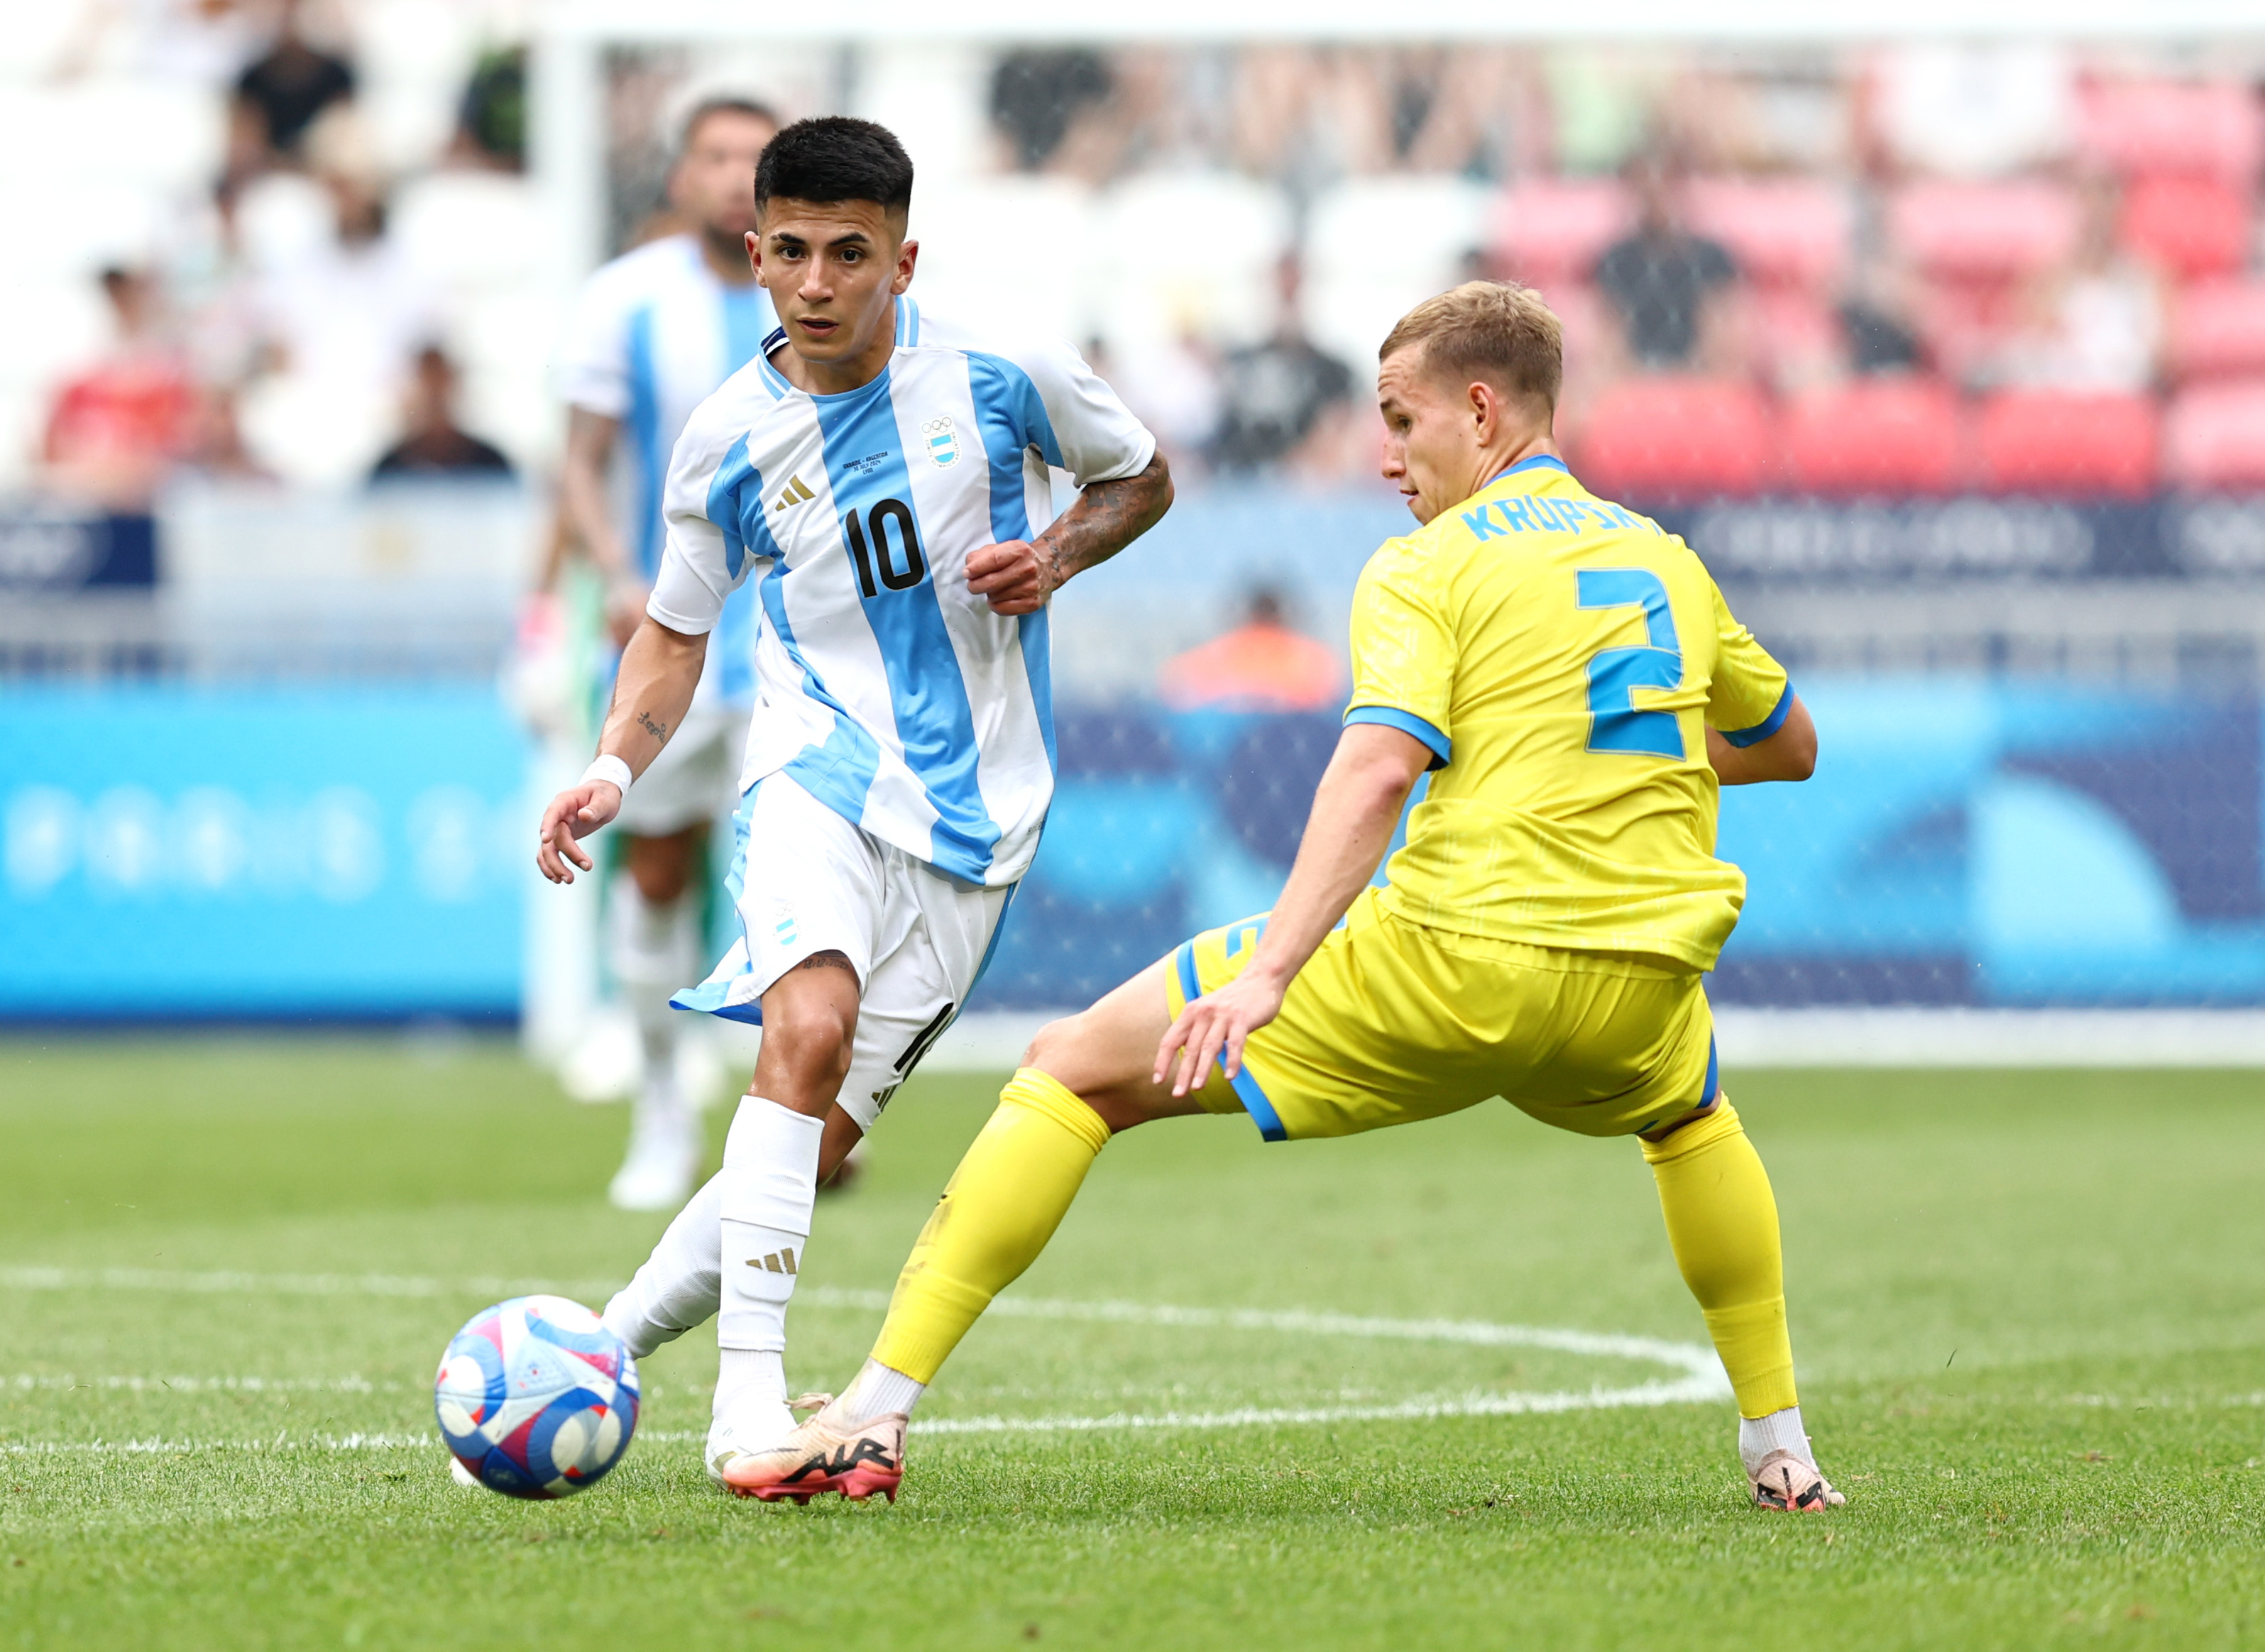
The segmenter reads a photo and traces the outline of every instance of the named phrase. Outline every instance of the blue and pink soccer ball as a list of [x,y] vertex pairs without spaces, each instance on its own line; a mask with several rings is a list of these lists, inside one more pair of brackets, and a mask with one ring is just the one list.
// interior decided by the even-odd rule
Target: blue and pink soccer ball
[[639,1410],[639,1380],[635,1357],[592,1311],[561,1296],[535,1295],[510,1299],[476,1314],[448,1343],[435,1379],[435,1406],[440,1430],[451,1453],[484,1486],[504,1495],[531,1499],[555,1499],[588,1488],[619,1462],[630,1445]]

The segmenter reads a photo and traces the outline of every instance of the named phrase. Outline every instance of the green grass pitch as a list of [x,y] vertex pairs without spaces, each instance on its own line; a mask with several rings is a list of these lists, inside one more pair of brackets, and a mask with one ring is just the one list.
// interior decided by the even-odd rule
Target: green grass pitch
[[[2265,1645],[2265,1095],[2246,1073],[1732,1073],[1730,1086],[1773,1173],[1782,1206],[1805,1412],[1849,1507],[1823,1518],[1767,1517],[1744,1508],[1727,1401],[1379,1421],[1344,1415],[1434,1397],[1627,1389],[1683,1376],[1634,1352],[1359,1334],[1326,1323],[999,1314],[979,1327],[922,1411],[936,1421],[1320,1411],[1320,1422],[916,1435],[899,1504],[757,1507],[714,1492],[696,1463],[714,1349],[701,1332],[650,1359],[641,1437],[611,1479],[574,1500],[530,1506],[454,1488],[433,1433],[428,1382],[440,1348],[467,1314],[524,1280],[568,1282],[590,1299],[639,1261],[659,1221],[612,1213],[597,1197],[622,1140],[622,1110],[574,1107],[500,1044],[18,1039],[0,1049],[0,1647],[1286,1648]],[[1497,1107],[1355,1141],[1269,1147],[1235,1120],[1154,1125],[1111,1146],[1053,1247],[1009,1301],[1263,1309],[1552,1328],[1696,1343],[1702,1327],[1671,1268],[1650,1180],[1632,1145],[1572,1139]],[[892,1107],[863,1185],[820,1205],[789,1367],[797,1386],[834,1386],[856,1369],[897,1264],[993,1095],[990,1083],[940,1076],[910,1085]]]

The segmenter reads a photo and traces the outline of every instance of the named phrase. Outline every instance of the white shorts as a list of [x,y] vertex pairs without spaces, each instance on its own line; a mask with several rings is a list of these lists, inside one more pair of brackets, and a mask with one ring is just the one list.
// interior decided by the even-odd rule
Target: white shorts
[[652,764],[625,794],[614,826],[630,836],[666,837],[714,819],[732,807],[751,712],[747,709],[719,706],[695,706]]
[[761,994],[786,972],[821,951],[845,954],[861,986],[851,1066],[837,1100],[863,1129],[870,1130],[893,1094],[964,1006],[987,963],[1014,891],[962,882],[880,841],[819,802],[789,776],[775,772],[743,796],[735,820],[737,844],[729,881],[744,933],[703,984],[675,995],[674,1005],[760,1025]]

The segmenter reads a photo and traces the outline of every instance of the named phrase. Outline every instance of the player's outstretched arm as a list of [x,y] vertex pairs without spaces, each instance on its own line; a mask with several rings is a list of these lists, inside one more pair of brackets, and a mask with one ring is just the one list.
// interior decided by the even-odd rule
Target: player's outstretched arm
[[[677,632],[648,617],[633,635],[622,658],[612,702],[599,743],[599,757],[619,759],[633,779],[651,764],[690,706],[703,666],[708,637]],[[587,777],[554,797],[542,821],[537,861],[543,874],[553,883],[572,884],[574,868],[590,871],[594,862],[578,841],[612,820],[620,809],[623,790],[610,780]]]
[[1187,1005],[1158,1046],[1154,1077],[1161,1084],[1171,1072],[1174,1055],[1184,1047],[1189,1055],[1174,1079],[1174,1096],[1183,1095],[1209,1072],[1213,1059],[1223,1055],[1227,1077],[1239,1073],[1244,1039],[1276,1016],[1292,979],[1371,880],[1389,844],[1409,792],[1434,760],[1432,750],[1416,739],[1386,724],[1362,723],[1346,727],[1318,789],[1291,876],[1249,964],[1234,979]]
[[1738,785],[1766,782],[1799,782],[1807,780],[1814,772],[1817,752],[1817,731],[1804,704],[1796,695],[1783,724],[1768,738],[1744,748],[1733,745],[1713,728],[1707,729],[1708,759],[1722,785]]
[[580,407],[570,407],[567,439],[559,477],[560,508],[565,525],[606,582],[606,620],[617,645],[627,645],[642,619],[645,586],[631,570],[628,552],[615,522],[608,485],[619,426],[617,420]]
[[967,574],[971,592],[987,598],[994,612],[1010,616],[1037,612],[1068,579],[1110,558],[1160,520],[1173,501],[1174,491],[1167,462],[1160,451],[1139,475],[1087,485],[1069,509],[1033,542],[1002,542],[979,548],[968,556]]

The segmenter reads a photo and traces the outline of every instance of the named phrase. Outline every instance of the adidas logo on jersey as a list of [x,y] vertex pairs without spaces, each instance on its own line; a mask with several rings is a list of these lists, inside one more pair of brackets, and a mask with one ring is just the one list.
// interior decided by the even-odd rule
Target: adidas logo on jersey
[[746,1266],[790,1276],[797,1272],[796,1254],[790,1246],[763,1257],[747,1259]]
[[797,475],[793,475],[779,498],[776,500],[772,507],[775,512],[783,512],[791,506],[807,501],[814,498],[815,494]]

